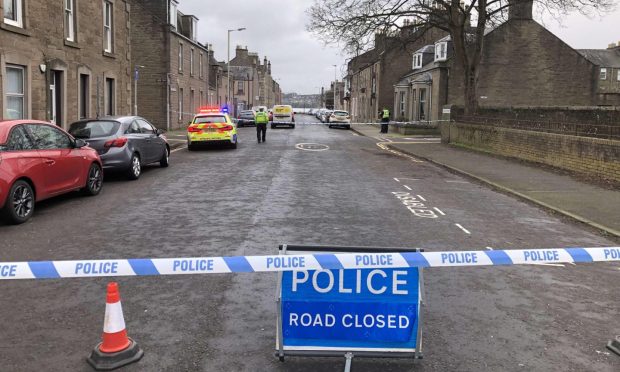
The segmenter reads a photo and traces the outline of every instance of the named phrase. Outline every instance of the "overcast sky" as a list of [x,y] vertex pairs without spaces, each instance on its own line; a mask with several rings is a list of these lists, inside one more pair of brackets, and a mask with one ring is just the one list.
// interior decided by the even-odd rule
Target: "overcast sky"
[[[325,46],[304,29],[308,19],[304,11],[312,4],[312,0],[180,0],[179,9],[182,13],[196,15],[199,19],[199,42],[213,44],[216,58],[221,61],[226,61],[227,30],[246,27],[247,31],[231,33],[231,60],[236,45],[247,45],[251,51],[259,53],[262,60],[265,55],[272,63],[272,75],[277,79],[284,92],[295,92],[304,94],[320,92],[320,86],[327,86],[334,78],[334,64],[338,65],[337,70],[339,79],[344,75],[346,55],[342,55],[338,46]],[[550,19],[543,22],[547,28],[574,48],[606,48],[610,42],[620,42],[620,9],[601,18],[597,16],[590,18],[578,14],[574,14],[564,18],[561,25],[556,21]]]

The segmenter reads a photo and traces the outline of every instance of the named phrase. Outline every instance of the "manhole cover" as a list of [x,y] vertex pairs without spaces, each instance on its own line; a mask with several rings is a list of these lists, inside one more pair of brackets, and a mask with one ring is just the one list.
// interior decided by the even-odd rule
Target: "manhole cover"
[[329,149],[329,146],[321,144],[313,143],[300,143],[295,145],[296,148],[301,150],[312,151],[324,151]]

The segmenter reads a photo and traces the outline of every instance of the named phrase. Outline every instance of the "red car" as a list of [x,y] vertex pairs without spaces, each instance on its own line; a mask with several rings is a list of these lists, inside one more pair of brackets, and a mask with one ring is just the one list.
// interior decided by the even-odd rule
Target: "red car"
[[32,216],[36,202],[72,191],[81,190],[87,195],[97,195],[101,191],[103,179],[102,165],[99,156],[95,150],[87,146],[86,142],[80,139],[76,139],[60,128],[50,123],[32,120],[18,120],[14,121],[0,121],[0,210],[8,223],[19,224],[25,222]]

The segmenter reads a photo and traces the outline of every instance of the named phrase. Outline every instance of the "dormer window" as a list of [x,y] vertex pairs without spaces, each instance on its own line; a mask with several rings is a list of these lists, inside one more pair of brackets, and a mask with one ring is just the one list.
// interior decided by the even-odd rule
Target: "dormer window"
[[191,37],[193,41],[196,41],[198,32],[197,34],[198,19],[194,17],[193,16],[191,20],[192,24],[192,32]]
[[600,80],[606,80],[607,78],[607,69],[605,68],[601,68],[600,71]]
[[435,44],[435,61],[445,61],[447,58],[447,42],[441,42]]
[[413,57],[413,69],[417,69],[422,68],[423,53],[415,53]]
[[170,5],[169,14],[170,18],[169,22],[171,26],[175,29],[177,29],[177,13],[178,1],[174,0],[170,0]]

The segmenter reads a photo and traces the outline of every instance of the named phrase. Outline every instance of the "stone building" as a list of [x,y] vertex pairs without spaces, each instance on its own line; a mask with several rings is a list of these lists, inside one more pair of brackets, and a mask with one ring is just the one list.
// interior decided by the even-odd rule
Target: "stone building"
[[247,110],[259,104],[260,86],[260,79],[258,71],[260,64],[260,58],[257,53],[249,52],[247,47],[237,46],[235,52],[235,56],[230,62],[231,77],[230,77],[232,104],[235,114],[242,110]]
[[0,111],[3,119],[16,119],[27,118],[50,121],[65,128],[72,122],[84,118],[115,114],[129,114],[131,110],[131,55],[129,35],[131,8],[125,0],[84,1],[70,0],[56,1],[34,0],[30,1],[8,0],[0,3],[3,16],[0,20]]
[[[620,66],[620,56],[617,49],[577,51],[532,19],[532,2],[520,3],[509,10],[508,20],[485,34],[485,44],[480,64],[477,88],[480,108],[544,106],[549,107],[616,105],[620,104],[620,82],[613,81]],[[452,45],[448,36],[417,50],[413,55],[410,71],[402,76],[394,87],[395,103],[393,107],[397,117],[406,121],[435,121],[441,119],[442,107],[447,104],[464,106],[462,67],[452,58]]]
[[146,118],[159,128],[174,129],[185,127],[200,107],[206,105],[209,91],[209,76],[210,66],[208,46],[197,41],[198,27],[198,18],[192,15],[186,15],[179,11],[179,4],[177,0],[129,0],[132,6],[131,21],[132,66],[138,71],[137,98],[137,113]]

